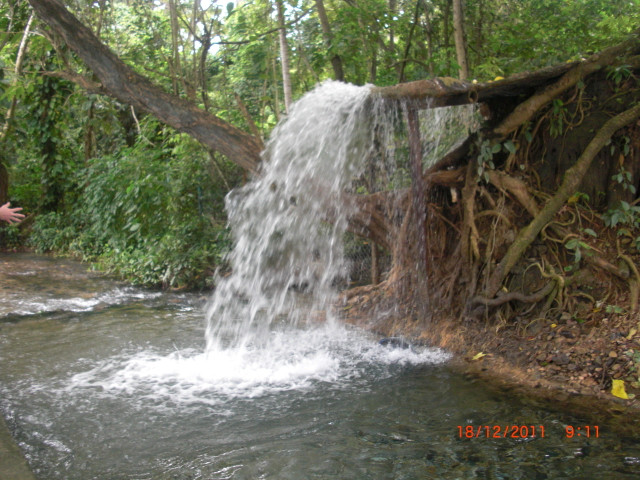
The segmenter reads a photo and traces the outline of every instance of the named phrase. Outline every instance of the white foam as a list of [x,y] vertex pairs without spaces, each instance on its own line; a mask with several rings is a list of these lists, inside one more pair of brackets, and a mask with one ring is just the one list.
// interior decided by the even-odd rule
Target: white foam
[[152,399],[157,403],[197,403],[218,404],[230,398],[252,398],[281,391],[311,389],[329,385],[336,387],[346,384],[363,375],[364,369],[381,368],[381,375],[389,374],[387,368],[396,365],[438,364],[447,360],[450,355],[438,349],[417,347],[404,349],[384,347],[364,332],[344,327],[328,325],[312,329],[272,332],[268,342],[206,352],[190,349],[166,353],[149,350],[107,359],[89,370],[72,376],[65,393],[89,388],[107,395],[132,395]]
[[74,297],[62,298],[54,297],[50,298],[45,296],[40,298],[36,296],[32,299],[28,301],[21,301],[13,302],[12,309],[6,313],[20,315],[26,315],[47,312],[63,311],[72,312],[85,312],[93,310],[95,306],[104,305],[102,306],[117,305],[130,301],[151,299],[161,296],[163,292],[154,292],[127,287],[125,288],[115,288],[109,291],[81,297]]

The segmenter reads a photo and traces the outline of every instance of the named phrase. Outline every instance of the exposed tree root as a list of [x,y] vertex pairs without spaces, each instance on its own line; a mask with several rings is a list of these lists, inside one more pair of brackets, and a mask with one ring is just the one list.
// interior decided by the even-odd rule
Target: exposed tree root
[[565,203],[577,190],[593,159],[616,131],[640,117],[640,103],[607,121],[593,138],[576,163],[566,172],[562,184],[540,213],[534,217],[533,221],[520,231],[516,239],[507,252],[492,275],[483,296],[487,298],[493,298],[500,287],[504,279],[538,235],[544,226],[548,224]]
[[511,292],[502,294],[490,299],[479,296],[474,297],[471,301],[471,305],[480,305],[483,307],[494,307],[502,305],[507,302],[516,301],[524,303],[535,303],[539,302],[552,292],[556,288],[556,284],[551,280],[547,285],[534,294],[526,295],[520,292]]
[[638,312],[638,301],[640,293],[640,274],[635,264],[631,258],[627,255],[621,252],[619,241],[617,245],[618,249],[618,255],[628,266],[633,274],[633,277],[628,280],[629,287],[630,291],[630,306],[631,312]]
[[474,212],[475,197],[477,189],[477,183],[475,175],[475,168],[473,164],[469,163],[466,174],[465,186],[462,191],[463,218],[462,237],[462,254],[469,266],[480,258],[480,253],[478,244],[479,240],[479,234],[475,223]]
[[[478,178],[479,147],[484,141],[481,134],[422,174],[426,185],[427,237],[427,289],[420,285],[421,277],[406,272],[416,264],[412,259],[414,234],[406,220],[411,216],[408,191],[403,198],[401,213],[386,223],[397,227],[388,240],[394,254],[394,268],[376,288],[349,297],[346,315],[350,320],[359,315],[367,325],[384,334],[406,334],[449,348],[472,358],[480,351],[511,360],[515,357],[532,374],[555,378],[559,373],[564,384],[581,382],[598,392],[610,388],[612,379],[623,378],[629,390],[637,381],[636,364],[629,363],[629,352],[638,350],[637,334],[640,297],[639,253],[635,243],[640,231],[628,218],[622,226],[607,228],[602,200],[584,195],[584,180],[589,181],[596,175],[609,180],[618,167],[635,168],[640,150],[640,108],[633,95],[624,96],[615,110],[609,103],[609,119],[603,117],[602,103],[611,96],[611,83],[603,72],[577,89],[575,81],[584,78],[586,69],[600,69],[611,61],[630,66],[629,61],[594,56],[594,65],[570,65],[549,89],[533,93],[531,105],[538,105],[532,117],[523,116],[524,107],[508,121],[528,119],[530,123],[510,132],[510,148],[493,149],[495,169],[485,169],[483,178]],[[558,93],[547,95],[554,88],[565,91],[561,104],[571,108],[558,113],[543,106]],[[566,127],[559,133],[550,136],[549,125],[557,113]],[[443,194],[450,186],[460,194],[455,200]],[[633,183],[640,191],[640,172],[633,169]],[[624,230],[624,244],[616,246],[616,235]],[[496,119],[499,128],[506,128],[506,119]],[[557,171],[543,171],[549,161]],[[627,200],[634,207],[640,200]],[[628,153],[621,154],[626,141]],[[640,398],[640,386],[635,392]]]

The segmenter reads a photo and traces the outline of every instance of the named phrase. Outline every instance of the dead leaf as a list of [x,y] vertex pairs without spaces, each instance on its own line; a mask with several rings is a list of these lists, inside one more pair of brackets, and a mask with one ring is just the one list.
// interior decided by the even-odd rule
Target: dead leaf
[[629,397],[625,390],[624,381],[622,380],[614,380],[616,379],[612,380],[612,387],[611,391],[612,395],[613,395],[619,398],[625,399],[629,399]]

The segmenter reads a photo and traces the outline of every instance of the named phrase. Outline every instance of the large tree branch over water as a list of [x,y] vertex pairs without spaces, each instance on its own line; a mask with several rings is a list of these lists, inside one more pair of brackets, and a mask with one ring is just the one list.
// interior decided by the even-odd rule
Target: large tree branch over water
[[545,105],[562,93],[575,85],[587,76],[613,64],[621,58],[635,66],[639,61],[638,57],[630,58],[640,47],[640,31],[636,31],[626,40],[591,56],[583,60],[551,66],[532,72],[522,72],[498,81],[482,83],[475,83],[449,78],[439,78],[419,80],[387,87],[378,87],[373,89],[373,93],[387,99],[394,100],[412,101],[414,106],[428,108],[494,101],[525,95],[530,95],[523,101],[493,130],[492,134],[498,137],[505,137],[531,118]]
[[149,112],[165,123],[192,136],[207,146],[225,155],[232,161],[249,171],[256,172],[260,161],[261,140],[208,113],[189,102],[166,92],[137,73],[123,62],[86,27],[81,23],[57,0],[29,0],[36,13],[86,64],[95,74],[99,80],[104,91],[118,100]]

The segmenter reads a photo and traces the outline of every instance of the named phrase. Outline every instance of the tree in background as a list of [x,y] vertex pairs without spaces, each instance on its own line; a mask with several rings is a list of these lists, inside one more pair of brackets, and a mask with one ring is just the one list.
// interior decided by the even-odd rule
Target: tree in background
[[457,61],[459,65],[459,71],[458,78],[465,81],[469,76],[469,67],[467,57],[467,44],[464,27],[464,18],[462,0],[453,0],[453,13],[454,33]]

